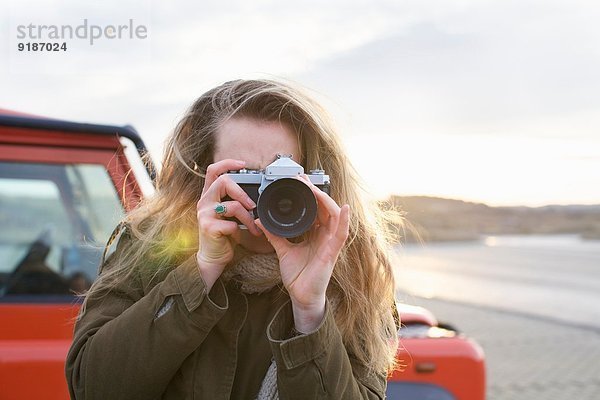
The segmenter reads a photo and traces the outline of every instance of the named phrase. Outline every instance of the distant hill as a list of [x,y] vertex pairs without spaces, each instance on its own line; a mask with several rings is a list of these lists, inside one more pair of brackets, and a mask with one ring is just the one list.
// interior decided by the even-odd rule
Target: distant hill
[[419,235],[426,241],[474,240],[483,235],[518,234],[579,234],[586,239],[600,239],[600,205],[551,205],[540,207],[493,207],[483,204],[443,198],[420,196],[392,196],[388,201],[404,212],[408,225],[415,228],[406,230],[404,235],[406,241],[415,241]]

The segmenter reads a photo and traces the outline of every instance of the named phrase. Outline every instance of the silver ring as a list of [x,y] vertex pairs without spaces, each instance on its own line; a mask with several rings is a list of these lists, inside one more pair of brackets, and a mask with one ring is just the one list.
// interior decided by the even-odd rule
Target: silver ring
[[219,216],[223,216],[227,212],[227,208],[225,204],[221,203],[217,203],[217,204],[214,209],[215,213]]

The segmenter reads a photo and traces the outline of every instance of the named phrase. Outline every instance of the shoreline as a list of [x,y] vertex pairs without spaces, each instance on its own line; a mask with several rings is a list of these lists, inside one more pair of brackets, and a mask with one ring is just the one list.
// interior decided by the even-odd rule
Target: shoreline
[[480,242],[492,247],[495,240],[499,240],[503,242],[507,240],[532,240],[541,239],[558,240],[565,239],[563,240],[571,239],[571,241],[584,243],[588,242],[593,243],[600,241],[600,235],[588,235],[581,233],[501,233],[499,234],[482,234],[474,236],[459,238],[455,236],[451,237],[437,237],[434,239],[423,239],[422,241],[414,240],[402,240],[396,245],[403,246],[407,245],[411,246],[418,245],[441,244],[473,244]]

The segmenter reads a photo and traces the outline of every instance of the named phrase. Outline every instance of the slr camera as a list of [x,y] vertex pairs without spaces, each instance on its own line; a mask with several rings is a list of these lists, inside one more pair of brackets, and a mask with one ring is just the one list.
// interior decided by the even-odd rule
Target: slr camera
[[[277,159],[263,170],[254,170],[242,169],[238,171],[230,171],[226,174],[244,190],[257,205],[253,212],[255,218],[259,218],[265,228],[272,233],[278,236],[288,238],[298,237],[310,229],[317,216],[317,200],[310,187],[296,176],[304,174],[304,168],[292,160],[290,155],[277,155]],[[330,183],[328,175],[322,170],[311,170],[307,176],[313,184],[325,193],[329,194]],[[228,218],[237,222],[241,225],[237,218]]]

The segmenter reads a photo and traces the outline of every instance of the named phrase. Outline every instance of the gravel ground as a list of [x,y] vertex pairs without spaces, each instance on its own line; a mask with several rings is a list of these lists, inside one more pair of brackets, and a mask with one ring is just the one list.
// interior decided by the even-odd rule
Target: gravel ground
[[398,298],[409,304],[424,306],[434,313],[439,321],[450,323],[469,336],[475,339],[484,349],[486,356],[487,380],[487,400],[545,400],[562,399],[577,400],[600,400],[600,329],[592,326],[579,325],[554,319],[494,308],[438,299],[429,299],[401,294]]

